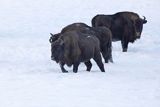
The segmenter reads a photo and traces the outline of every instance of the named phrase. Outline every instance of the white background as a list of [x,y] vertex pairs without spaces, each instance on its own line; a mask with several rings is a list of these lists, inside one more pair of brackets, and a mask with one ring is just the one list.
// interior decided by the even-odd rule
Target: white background
[[[160,107],[160,32],[159,28],[160,24],[160,0],[56,0],[58,1],[50,0],[0,0],[0,107]],[[113,57],[114,63],[105,64],[106,73],[101,72],[93,60],[92,59],[93,65],[91,72],[87,72],[83,63],[79,67],[79,72],[76,74],[72,72],[72,68],[65,67],[70,72],[66,74],[62,74],[58,64],[50,60],[50,44],[48,40],[50,36],[49,33],[58,33],[64,27],[69,24],[76,22],[83,22],[91,26],[91,19],[97,14],[112,14],[120,11],[132,11],[138,13],[141,17],[145,15],[148,21],[144,26],[141,39],[136,41],[134,44],[129,44],[129,48],[127,53],[122,53],[120,42],[113,42]]]

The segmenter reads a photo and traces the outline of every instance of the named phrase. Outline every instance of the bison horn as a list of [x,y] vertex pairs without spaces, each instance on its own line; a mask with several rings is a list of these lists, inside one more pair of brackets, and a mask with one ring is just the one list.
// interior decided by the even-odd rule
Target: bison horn
[[145,15],[144,17],[143,15],[144,19],[145,21],[146,19]]
[[143,23],[143,24],[147,23],[146,17],[144,15],[143,18],[144,16]]
[[50,34],[51,36],[55,36],[51,33]]

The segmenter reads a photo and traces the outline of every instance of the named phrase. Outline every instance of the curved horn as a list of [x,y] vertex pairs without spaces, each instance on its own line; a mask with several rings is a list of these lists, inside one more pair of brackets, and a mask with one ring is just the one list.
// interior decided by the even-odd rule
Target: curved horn
[[143,24],[147,23],[146,17],[144,15],[143,18],[144,16],[143,23]]
[[144,19],[145,21],[146,19],[145,15],[144,17],[143,15]]
[[51,36],[55,36],[51,33],[50,34]]

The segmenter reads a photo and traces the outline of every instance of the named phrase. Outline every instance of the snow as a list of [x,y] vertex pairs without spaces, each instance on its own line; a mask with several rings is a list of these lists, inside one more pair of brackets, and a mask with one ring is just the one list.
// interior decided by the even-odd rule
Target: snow
[[[56,0],[58,1],[48,0],[0,0],[0,76],[0,107],[160,107],[160,41],[159,36],[160,32],[159,28],[160,24],[160,12],[159,14],[160,6],[160,0],[111,0],[113,1],[105,0],[101,1],[97,0]],[[144,26],[142,37],[133,44],[129,44],[129,48],[127,53],[121,52],[121,47],[120,42],[113,42],[113,55],[114,63],[105,64],[105,73],[101,73],[95,62],[92,59],[93,65],[91,72],[85,71],[86,67],[82,63],[79,67],[79,70],[77,74],[73,73],[71,68],[65,67],[70,72],[66,74],[62,73],[61,72],[59,65],[50,59],[50,44],[48,40],[50,36],[49,33],[57,33],[66,25],[76,22],[83,22],[90,25],[91,18],[97,14],[112,14],[121,11],[127,11],[137,12],[141,17],[145,15],[148,21]]]

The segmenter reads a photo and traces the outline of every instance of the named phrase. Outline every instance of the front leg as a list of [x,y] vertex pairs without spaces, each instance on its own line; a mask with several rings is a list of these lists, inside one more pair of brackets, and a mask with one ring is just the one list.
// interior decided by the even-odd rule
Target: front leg
[[101,56],[99,52],[97,52],[94,57],[95,58],[93,58],[99,67],[102,72],[105,72],[104,65],[103,65]]
[[122,40],[121,42],[122,46],[123,52],[127,52],[128,46],[128,42]]
[[63,73],[68,73],[68,72],[64,67],[65,63],[61,62],[60,63],[60,67]]
[[92,64],[90,60],[86,62],[83,63],[86,65],[87,69],[85,70],[90,71],[91,70]]
[[77,73],[79,64],[81,63],[79,62],[77,62],[73,64],[73,72],[76,73]]

